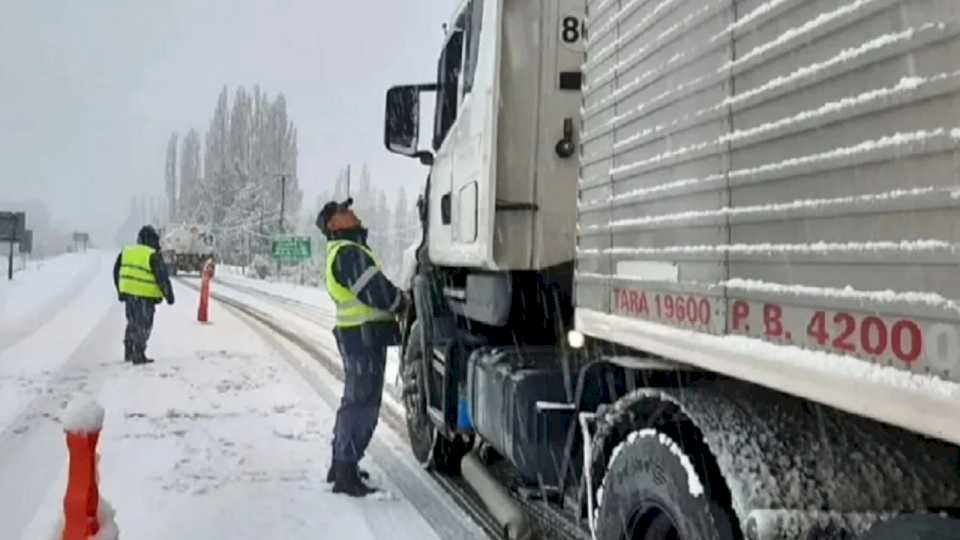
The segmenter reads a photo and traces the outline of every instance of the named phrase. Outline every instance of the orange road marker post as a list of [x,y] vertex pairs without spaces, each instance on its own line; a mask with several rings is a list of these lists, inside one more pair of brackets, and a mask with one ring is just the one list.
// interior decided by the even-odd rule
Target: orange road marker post
[[202,272],[201,288],[198,312],[198,321],[202,323],[209,323],[209,306],[210,284],[215,272],[215,268],[212,259],[208,259],[204,265]]
[[68,482],[63,504],[63,523],[62,534],[57,536],[62,540],[117,540],[118,532],[113,520],[114,512],[108,503],[100,498],[97,467],[99,457],[96,450],[103,423],[104,409],[94,401],[86,399],[77,399],[67,410],[64,421],[64,427],[69,455]]

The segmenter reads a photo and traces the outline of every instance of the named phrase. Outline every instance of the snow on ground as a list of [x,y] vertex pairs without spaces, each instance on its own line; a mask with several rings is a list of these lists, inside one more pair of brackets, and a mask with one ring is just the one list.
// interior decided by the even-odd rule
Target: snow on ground
[[[284,325],[297,329],[298,334],[307,338],[339,363],[339,353],[332,331],[335,319],[335,305],[325,289],[280,282],[272,282],[248,278],[230,272],[218,272],[212,290],[216,293],[248,305],[282,321]],[[399,347],[393,347],[388,350],[386,373],[386,382],[395,395],[399,395],[399,385],[397,378],[399,367]]]
[[[54,281],[67,296],[46,312],[45,324],[0,351],[0,485],[18,487],[0,494],[0,522],[4,522],[4,538],[31,540],[48,537],[62,510],[67,464],[62,422],[69,404],[85,397],[94,398],[106,411],[99,447],[101,493],[114,504],[121,537],[140,539],[286,538],[436,538],[480,536],[480,532],[440,491],[412,459],[401,438],[382,421],[364,464],[385,492],[379,497],[362,500],[332,494],[325,480],[338,383],[305,355],[219,303],[211,305],[212,325],[196,324],[197,293],[176,283],[177,305],[160,305],[148,352],[158,362],[136,367],[122,362],[123,307],[117,301],[109,274],[111,253],[91,254],[97,272],[78,286],[64,286],[69,280]],[[63,266],[80,267],[65,258]]]
[[63,254],[49,259],[28,262],[27,268],[15,273],[12,281],[7,280],[6,270],[7,260],[3,258],[3,274],[0,280],[0,350],[10,346],[30,333],[41,324],[43,319],[56,313],[59,305],[66,303],[86,284],[100,267],[108,263],[112,269],[113,260],[103,260],[110,255],[99,252]]

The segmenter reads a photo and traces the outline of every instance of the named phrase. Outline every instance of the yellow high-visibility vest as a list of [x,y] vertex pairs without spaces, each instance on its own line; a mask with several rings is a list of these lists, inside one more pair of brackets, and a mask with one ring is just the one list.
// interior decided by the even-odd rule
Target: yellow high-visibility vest
[[155,278],[150,266],[150,259],[155,250],[145,245],[134,245],[123,248],[121,256],[121,264],[119,274],[119,292],[132,296],[150,299],[163,299],[163,294]]
[[[342,328],[358,327],[368,322],[381,321],[392,321],[395,317],[392,313],[368,306],[360,301],[357,295],[382,268],[380,261],[371,250],[361,244],[347,240],[334,240],[328,242],[326,250],[327,257],[326,264],[326,284],[327,290],[336,305],[336,326]],[[367,269],[350,288],[344,286],[337,281],[333,271],[335,259],[340,249],[347,246],[353,246],[359,248],[373,260],[374,265]]]

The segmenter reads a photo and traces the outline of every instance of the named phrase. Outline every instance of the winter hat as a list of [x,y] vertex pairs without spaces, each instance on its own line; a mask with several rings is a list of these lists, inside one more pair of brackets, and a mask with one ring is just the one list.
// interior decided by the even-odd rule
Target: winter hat
[[159,235],[155,229],[150,225],[146,225],[141,228],[138,234],[137,243],[146,245],[156,250],[160,249]]
[[317,215],[316,222],[316,226],[320,229],[323,234],[327,235],[328,233],[327,225],[331,218],[339,211],[349,209],[353,202],[353,198],[347,198],[346,200],[341,202],[331,201],[325,204]]

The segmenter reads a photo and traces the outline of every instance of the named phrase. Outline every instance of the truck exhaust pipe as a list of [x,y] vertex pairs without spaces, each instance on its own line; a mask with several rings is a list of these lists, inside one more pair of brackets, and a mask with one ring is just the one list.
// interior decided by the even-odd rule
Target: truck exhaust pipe
[[461,460],[461,472],[464,479],[477,494],[502,528],[505,540],[529,540],[531,536],[531,530],[526,516],[521,508],[513,499],[504,487],[497,482],[479,460],[474,453],[470,452]]

